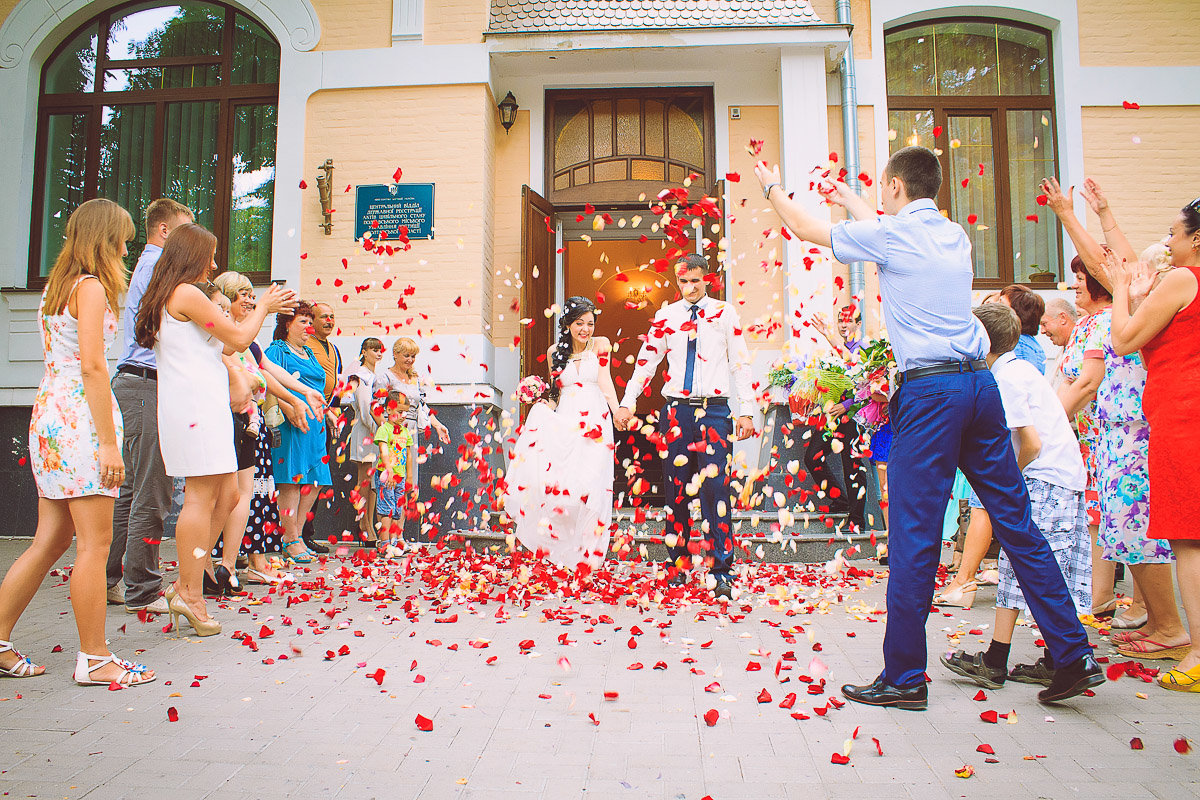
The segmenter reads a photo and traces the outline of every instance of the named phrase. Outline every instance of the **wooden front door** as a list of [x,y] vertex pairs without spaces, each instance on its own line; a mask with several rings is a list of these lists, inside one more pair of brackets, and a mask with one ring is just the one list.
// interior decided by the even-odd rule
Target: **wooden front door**
[[554,341],[554,327],[552,321],[546,318],[545,311],[551,307],[555,299],[556,239],[554,231],[554,208],[547,200],[526,185],[522,189],[522,218],[521,317],[533,320],[532,324],[521,330],[521,377],[535,374],[548,379],[548,366],[545,362],[545,354]]

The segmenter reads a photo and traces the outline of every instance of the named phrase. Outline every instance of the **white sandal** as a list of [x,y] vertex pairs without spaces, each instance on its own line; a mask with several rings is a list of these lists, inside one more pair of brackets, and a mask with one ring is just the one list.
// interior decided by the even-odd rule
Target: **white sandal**
[[9,641],[0,640],[0,653],[13,652],[19,660],[10,667],[0,667],[0,677],[23,678],[34,677],[44,674],[44,670],[41,672],[37,672],[41,667],[35,664],[27,657],[22,656]]
[[[80,651],[77,657],[77,662],[74,678],[78,685],[109,685],[114,682],[126,687],[152,682],[156,680],[156,676],[146,677],[147,667],[117,657],[111,654],[104,656],[86,654]],[[109,663],[114,663],[124,671],[117,680],[95,680],[90,677],[93,672]],[[93,665],[88,662],[98,662]]]

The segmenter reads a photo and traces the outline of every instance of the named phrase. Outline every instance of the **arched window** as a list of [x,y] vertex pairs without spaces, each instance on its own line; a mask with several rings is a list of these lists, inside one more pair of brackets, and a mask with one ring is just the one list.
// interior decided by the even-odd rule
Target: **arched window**
[[130,249],[131,266],[145,243],[143,212],[149,201],[162,195],[190,206],[198,221],[218,236],[217,264],[262,279],[269,278],[280,52],[278,43],[258,22],[234,8],[217,3],[184,1],[170,4],[143,2],[107,10],[74,33],[49,58],[42,72],[29,271],[31,286],[44,279],[58,252],[67,216],[83,201],[102,196],[125,206],[138,225],[138,240]]
[[1036,204],[1041,179],[1058,174],[1049,32],[1013,23],[974,19],[918,23],[887,31],[885,38],[890,150],[917,144],[933,148],[941,158],[944,176],[939,205],[968,230],[973,246],[976,287],[989,288],[1020,282],[1041,285],[1055,284],[1061,277],[1061,241],[1053,215]]
[[550,201],[558,203],[608,202],[635,203],[640,193],[653,197],[667,185],[680,186],[690,174],[698,175],[698,186],[705,192],[715,180],[712,93],[710,89],[673,88],[651,89],[553,90],[546,93],[548,117],[547,180]]

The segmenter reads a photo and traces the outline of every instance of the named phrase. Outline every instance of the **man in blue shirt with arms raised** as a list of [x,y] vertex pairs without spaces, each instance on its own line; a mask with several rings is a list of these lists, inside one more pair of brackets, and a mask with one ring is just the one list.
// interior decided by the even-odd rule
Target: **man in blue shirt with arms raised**
[[865,704],[919,710],[927,707],[925,626],[936,580],[942,521],[956,467],[964,471],[992,519],[995,535],[1008,554],[1055,664],[1054,679],[1038,696],[1043,703],[1067,699],[1104,682],[1049,546],[1032,521],[1029,495],[1015,460],[998,387],[984,359],[990,345],[985,331],[972,314],[970,294],[973,274],[970,243],[962,228],[941,215],[934,201],[942,182],[938,157],[926,148],[906,147],[892,155],[882,176],[883,217],[842,182],[823,192],[829,200],[845,207],[854,220],[833,225],[806,212],[779,185],[779,172],[761,163],[754,168],[768,199],[789,229],[802,239],[830,248],[840,262],[871,261],[878,265],[884,316],[900,372],[890,411],[895,436],[889,465],[890,503],[888,610],[883,672],[870,685],[841,687],[846,698]]

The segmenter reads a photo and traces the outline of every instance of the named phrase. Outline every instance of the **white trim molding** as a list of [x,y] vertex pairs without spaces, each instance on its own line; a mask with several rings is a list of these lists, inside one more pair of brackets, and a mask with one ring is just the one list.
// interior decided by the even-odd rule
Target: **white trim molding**
[[[0,26],[0,68],[14,68],[64,23],[80,23],[108,8],[119,4],[120,0],[21,0]],[[253,0],[249,2],[233,2],[222,0],[240,8],[263,22],[282,43],[287,42],[296,51],[307,51],[316,47],[320,37],[320,23],[314,8],[309,0]]]
[[392,0],[392,20],[391,37],[393,42],[402,41],[421,40],[423,36],[423,12],[424,0]]

